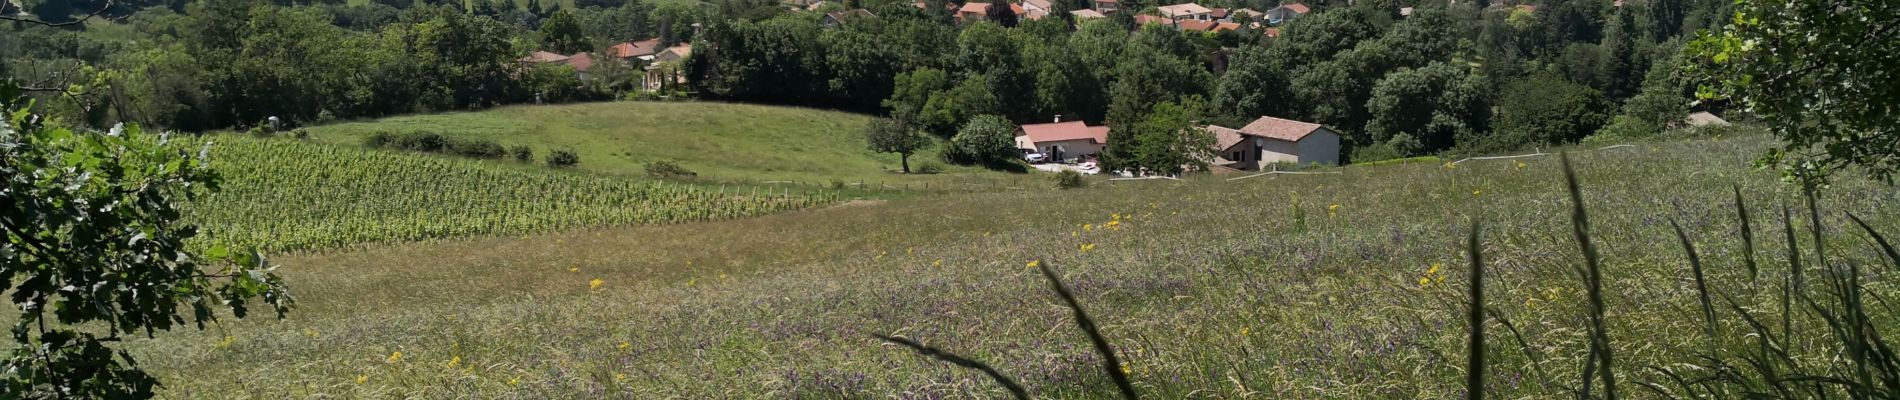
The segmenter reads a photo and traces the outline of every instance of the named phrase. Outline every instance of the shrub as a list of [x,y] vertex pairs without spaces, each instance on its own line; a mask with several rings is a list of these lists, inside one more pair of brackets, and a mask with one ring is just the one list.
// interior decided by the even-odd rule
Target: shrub
[[308,140],[311,136],[310,132],[306,129],[296,129],[293,134],[296,139],[303,140]]
[[505,149],[499,144],[491,141],[466,139],[454,139],[446,142],[449,152],[467,157],[489,159],[499,158],[506,154]]
[[531,162],[533,153],[530,147],[525,145],[519,145],[511,148],[510,151],[515,161],[524,163]]
[[941,162],[930,160],[926,160],[919,163],[915,170],[912,172],[920,174],[937,174],[942,172],[945,167]]
[[696,176],[696,173],[685,168],[674,162],[665,160],[660,160],[645,164],[645,170],[648,175],[661,178],[680,178]]
[[549,152],[545,160],[547,165],[553,167],[571,167],[579,164],[580,160],[578,156],[573,150],[565,149],[556,149]]
[[1083,178],[1082,174],[1074,170],[1065,169],[1058,172],[1054,175],[1054,180],[1057,188],[1064,189],[1071,189],[1086,187],[1086,182]]
[[951,150],[946,152],[946,158],[954,162],[988,165],[1002,163],[1012,160],[1017,152],[1014,142],[1014,137],[1018,129],[1016,125],[1000,116],[992,115],[984,115],[974,118],[963,126],[952,140]]
[[364,145],[369,148],[378,149],[390,145],[393,139],[391,133],[384,131],[377,131],[364,138]]

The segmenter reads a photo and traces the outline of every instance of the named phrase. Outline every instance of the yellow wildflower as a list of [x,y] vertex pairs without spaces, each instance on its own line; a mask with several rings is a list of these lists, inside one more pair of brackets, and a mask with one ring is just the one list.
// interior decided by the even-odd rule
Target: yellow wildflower
[[579,270],[578,266],[576,264],[575,266],[571,266],[568,270],[570,272],[578,272]]
[[1082,252],[1087,252],[1092,250],[1095,248],[1095,244],[1091,243],[1085,243],[1080,245],[1079,250]]
[[941,267],[942,265],[942,261],[941,259],[933,260],[932,267]]
[[1341,206],[1338,204],[1332,204],[1327,207],[1327,211],[1330,218],[1336,216]]
[[1027,263],[1027,268],[1034,269],[1039,267],[1040,265],[1040,260],[1033,260]]
[[1432,263],[1426,274],[1437,274],[1443,266],[1443,263]]
[[519,378],[517,377],[511,377],[507,384],[511,386],[514,386],[519,384]]
[[1072,237],[1079,237],[1079,231],[1072,231],[1071,234]]
[[1424,277],[1420,277],[1418,283],[1421,288],[1424,287],[1428,286],[1431,282],[1430,278]]
[[1084,224],[1082,227],[1084,232],[1091,232],[1093,228],[1093,224]]
[[1122,364],[1121,368],[1123,375],[1132,374],[1132,370],[1130,368],[1127,364]]
[[1244,337],[1249,336],[1250,332],[1250,328],[1248,327],[1242,327],[1239,332],[1239,336]]
[[604,280],[599,278],[595,278],[589,282],[589,286],[590,290],[597,290],[604,284]]
[[309,337],[317,337],[319,334],[315,331],[311,329],[304,329],[304,334]]
[[1118,229],[1121,220],[1117,220],[1113,220],[1105,224],[1109,229]]
[[686,282],[686,286],[691,287],[695,286],[696,284],[696,279],[689,279],[687,283]]
[[396,351],[386,358],[386,363],[399,363],[402,359],[402,354],[400,351]]
[[227,335],[214,345],[216,347],[221,348],[228,347],[235,343],[236,337]]
[[1449,169],[1454,169],[1457,167],[1456,166],[1455,162],[1447,162],[1444,164],[1444,168]]
[[614,377],[614,380],[618,381],[623,380],[625,380],[626,376],[624,373],[616,373]]
[[631,344],[627,341],[624,341],[619,343],[616,347],[621,350],[626,350],[630,348]]
[[455,356],[445,364],[447,368],[452,369],[456,368],[462,363],[462,358],[458,356]]
[[366,375],[359,375],[355,378],[355,382],[358,384],[364,384],[368,380],[368,376]]
[[1521,161],[1515,161],[1514,159],[1514,164],[1515,168],[1521,170],[1527,167],[1529,165],[1528,164]]
[[1482,190],[1475,190],[1471,193],[1475,196],[1481,196],[1483,192]]
[[990,236],[993,233],[988,231],[987,231],[985,232],[984,232],[983,236],[986,237]]

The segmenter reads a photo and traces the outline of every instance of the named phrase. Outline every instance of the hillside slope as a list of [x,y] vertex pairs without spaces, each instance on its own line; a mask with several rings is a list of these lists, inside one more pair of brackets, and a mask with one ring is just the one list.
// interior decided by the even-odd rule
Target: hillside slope
[[[313,127],[309,130],[322,141],[355,145],[362,143],[362,138],[376,131],[404,132],[429,131],[453,136],[488,139],[507,145],[530,144],[539,158],[550,149],[572,149],[580,154],[582,170],[628,175],[642,174],[645,162],[672,160],[699,174],[702,179],[720,181],[797,181],[827,184],[833,181],[899,184],[916,183],[979,185],[1018,177],[971,168],[955,167],[940,175],[902,175],[889,172],[898,168],[898,157],[866,150],[861,134],[870,117],[842,112],[786,107],[710,102],[606,102],[577,104],[508,106],[482,111],[393,117],[376,120]],[[912,158],[912,166],[937,158],[935,148]]]
[[[1577,249],[1556,157],[1445,164],[1421,163],[1341,169],[1341,174],[1215,179],[1128,181],[1065,192],[1003,192],[924,197],[739,220],[411,245],[278,259],[303,304],[288,321],[230,321],[216,331],[167,333],[133,343],[143,365],[160,374],[171,396],[240,393],[262,398],[306,397],[761,398],[1003,397],[985,378],[880,342],[871,333],[897,334],[991,363],[1043,398],[1094,398],[1113,393],[1069,315],[1027,260],[1049,256],[1122,354],[1139,391],[1150,398],[1458,398],[1462,387],[1464,238],[1473,220],[1483,221],[1491,303],[1522,336],[1493,325],[1492,389],[1499,398],[1564,398],[1585,356]],[[1694,361],[1704,344],[1693,283],[1666,221],[1678,219],[1702,251],[1711,284],[1765,320],[1778,320],[1780,264],[1779,206],[1800,204],[1798,191],[1747,165],[1769,140],[1755,137],[1675,142],[1579,152],[1575,156],[1598,245],[1603,249],[1617,376],[1627,382],[1668,382],[1649,367]],[[1899,193],[1879,184],[1844,176],[1822,198],[1829,226],[1839,227],[1851,211],[1887,233],[1900,228]],[[1730,188],[1738,188],[1753,206],[1763,275],[1757,280],[1741,265]],[[1825,324],[1798,318],[1797,355],[1827,361]],[[1728,352],[1753,348],[1739,317],[1724,311]],[[1863,254],[1867,244],[1845,231],[1831,229],[1833,250]],[[1892,299],[1894,278],[1884,268],[1868,282]]]

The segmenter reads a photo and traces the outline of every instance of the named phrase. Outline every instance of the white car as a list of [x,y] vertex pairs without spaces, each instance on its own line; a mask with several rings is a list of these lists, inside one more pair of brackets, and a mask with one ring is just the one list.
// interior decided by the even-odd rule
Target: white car
[[1099,166],[1094,162],[1084,162],[1077,166],[1078,173],[1079,172],[1086,175],[1094,175],[1100,172]]
[[1026,152],[1023,156],[1024,160],[1030,163],[1039,163],[1046,162],[1048,157],[1046,154],[1038,152]]

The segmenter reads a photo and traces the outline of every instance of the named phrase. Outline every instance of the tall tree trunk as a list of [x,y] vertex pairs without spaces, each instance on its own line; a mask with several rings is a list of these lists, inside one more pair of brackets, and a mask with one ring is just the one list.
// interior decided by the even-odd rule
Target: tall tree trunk
[[902,167],[902,172],[906,174],[910,174],[910,169],[908,165],[908,157],[912,154],[908,153],[902,153],[900,156]]

